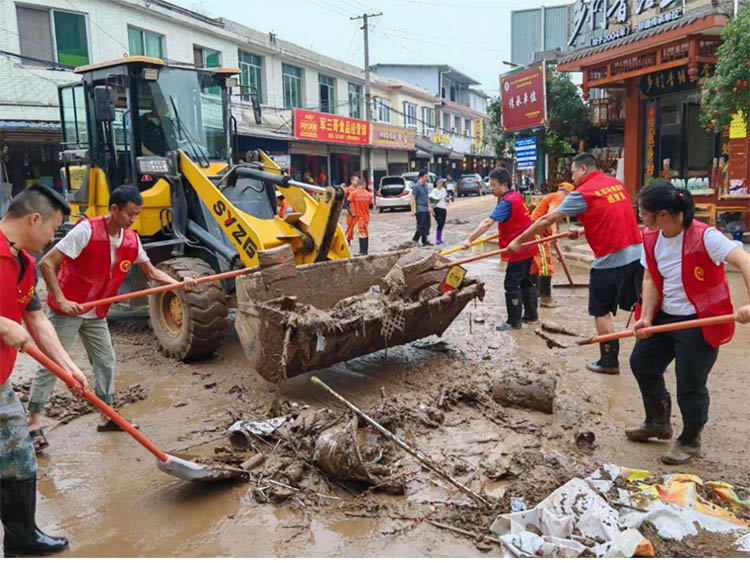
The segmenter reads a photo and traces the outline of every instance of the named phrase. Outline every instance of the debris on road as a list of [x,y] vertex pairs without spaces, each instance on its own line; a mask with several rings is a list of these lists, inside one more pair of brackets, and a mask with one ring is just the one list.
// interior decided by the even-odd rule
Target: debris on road
[[546,374],[537,374],[525,372],[520,373],[513,369],[502,371],[495,379],[492,388],[492,396],[495,401],[507,407],[518,408],[528,408],[548,414],[553,414],[554,399],[557,382],[556,377]]

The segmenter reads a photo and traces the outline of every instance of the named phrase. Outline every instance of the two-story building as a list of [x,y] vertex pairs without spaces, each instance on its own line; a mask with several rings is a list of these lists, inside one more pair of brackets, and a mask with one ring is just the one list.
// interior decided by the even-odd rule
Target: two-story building
[[[385,147],[392,163],[406,167],[415,144],[406,131],[389,130],[374,137],[379,142],[370,146],[371,128],[360,122],[365,119],[364,72],[358,68],[224,18],[211,18],[161,0],[0,0],[0,143],[0,182],[12,183],[15,191],[34,181],[60,186],[60,166],[56,158],[61,138],[57,85],[79,81],[73,70],[77,66],[138,55],[160,58],[171,64],[205,67],[239,67],[240,86],[232,92],[232,110],[237,123],[239,154],[254,147],[266,150],[298,177],[323,182],[343,182],[353,172],[364,169],[364,152],[371,146]],[[295,135],[294,125],[300,111],[333,126],[359,126],[360,138],[358,142],[311,139]],[[253,96],[262,108],[259,123],[253,110]]]

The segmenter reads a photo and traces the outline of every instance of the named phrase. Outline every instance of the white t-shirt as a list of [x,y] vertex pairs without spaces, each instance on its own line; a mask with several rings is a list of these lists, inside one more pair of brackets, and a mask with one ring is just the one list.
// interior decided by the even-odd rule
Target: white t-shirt
[[[72,259],[78,258],[90,240],[92,232],[89,221],[82,221],[75,225],[71,230],[64,238],[59,241],[55,247],[66,256]],[[123,233],[122,228],[117,236],[110,236],[110,263],[114,263],[116,259],[116,252],[122,243],[123,239]],[[138,241],[138,252],[134,263],[143,263],[151,261],[143,248],[139,237],[137,237]],[[95,309],[79,315],[82,318],[97,318]]]
[[[687,298],[682,281],[682,252],[684,231],[673,237],[665,237],[660,230],[654,250],[654,256],[659,272],[663,279],[663,299],[661,308],[666,314],[684,316],[696,314],[696,310]],[[714,228],[710,227],[704,232],[704,245],[712,261],[719,265],[724,263],[728,254],[736,247],[734,243]],[[645,250],[641,258],[641,264],[647,268]]]
[[447,209],[447,199],[448,193],[446,188],[436,188],[431,191],[430,196],[430,200],[437,200],[437,203],[432,205],[436,208]]

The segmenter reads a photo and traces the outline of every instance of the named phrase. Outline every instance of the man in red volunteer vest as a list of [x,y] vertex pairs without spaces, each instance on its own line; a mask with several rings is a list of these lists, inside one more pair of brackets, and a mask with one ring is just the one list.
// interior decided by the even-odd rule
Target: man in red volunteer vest
[[[68,349],[72,347],[78,334],[81,338],[94,371],[96,395],[109,405],[113,403],[115,388],[115,355],[106,318],[109,306],[84,309],[82,303],[116,295],[132,264],[137,264],[148,279],[163,284],[177,283],[175,279],[153,266],[143,248],[136,232],[130,229],[142,209],[143,201],[137,187],[123,184],[110,194],[109,215],[80,221],[61,241],[44,256],[39,265],[48,289],[47,303],[52,311],[50,318],[63,345]],[[55,384],[55,376],[41,367],[34,377],[29,398],[29,426],[32,430],[37,451],[49,445],[40,426],[39,416]],[[102,414],[97,431],[115,431],[121,428]],[[185,278],[186,289],[195,289],[195,283],[192,278]]]
[[[533,245],[514,254],[501,254],[501,260],[507,263],[504,285],[508,320],[495,326],[497,330],[521,329],[522,321],[533,322],[538,320],[538,307],[537,276],[530,274],[533,257],[539,254],[538,245]],[[499,199],[494,211],[467,237],[462,246],[467,250],[471,243],[496,223],[498,224],[499,239],[499,247],[504,248],[531,224],[530,214],[522,195],[511,189],[511,177],[506,169],[502,168],[490,172],[490,184],[493,194]]]
[[[643,272],[640,260],[642,251],[641,236],[634,210],[626,189],[617,179],[606,175],[598,169],[595,157],[589,153],[580,153],[574,157],[571,167],[572,177],[577,189],[569,194],[559,207],[540,218],[511,243],[509,252],[517,252],[521,247],[521,243],[544,231],[565,217],[577,216],[584,228],[587,241],[595,255],[590,274],[588,313],[594,317],[597,333],[606,334],[614,331],[613,315],[618,308],[631,311],[639,299]],[[586,367],[597,373],[619,374],[619,341],[600,343],[600,359]],[[579,238],[579,231],[571,229],[570,238]]]
[[652,438],[668,439],[672,437],[671,414],[671,398],[665,384],[664,371],[674,359],[677,384],[677,400],[683,420],[683,430],[668,453],[660,458],[663,463],[675,465],[685,463],[700,455],[702,430],[708,420],[709,400],[707,378],[718,356],[719,347],[731,341],[734,334],[734,322],[647,335],[643,330],[653,325],[660,325],[734,313],[723,263],[730,263],[741,271],[746,287],[745,304],[736,311],[735,318],[738,322],[750,323],[750,256],[714,228],[694,219],[694,204],[689,190],[677,189],[669,182],[658,181],[639,193],[640,213],[646,227],[643,232],[644,250],[642,262],[646,269],[643,285],[643,302],[640,317],[634,328],[638,339],[631,354],[630,365],[641,391],[646,417],[640,426],[626,430],[626,435],[631,441],[644,442]]
[[69,371],[81,385],[72,390],[77,397],[88,387],[87,380],[70,358],[45,314],[35,292],[35,262],[30,253],[38,253],[53,240],[55,232],[70,209],[62,197],[50,188],[34,185],[24,190],[13,199],[7,212],[0,222],[0,339],[0,517],[4,530],[4,553],[6,557],[46,555],[64,550],[69,545],[65,538],[48,536],[39,530],[35,523],[37,463],[23,408],[9,380],[19,351],[23,351],[26,346],[34,344],[57,363]]

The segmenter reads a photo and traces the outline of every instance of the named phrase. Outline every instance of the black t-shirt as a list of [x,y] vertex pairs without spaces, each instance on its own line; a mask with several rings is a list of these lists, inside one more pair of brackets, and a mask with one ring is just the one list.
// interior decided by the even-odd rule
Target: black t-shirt
[[[36,285],[37,277],[35,271],[35,283],[34,281],[35,290],[32,298],[27,305],[26,310],[29,311],[37,311],[42,309],[42,306],[37,294],[36,289]],[[24,275],[26,267],[26,264],[20,252],[17,256],[17,258],[20,268],[17,282],[20,283]]]

